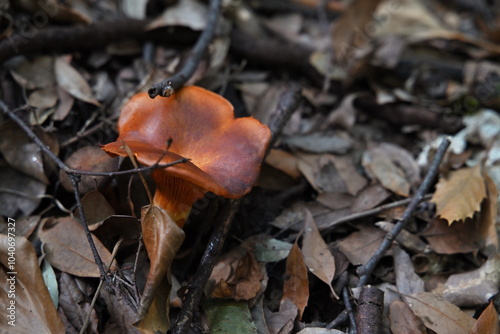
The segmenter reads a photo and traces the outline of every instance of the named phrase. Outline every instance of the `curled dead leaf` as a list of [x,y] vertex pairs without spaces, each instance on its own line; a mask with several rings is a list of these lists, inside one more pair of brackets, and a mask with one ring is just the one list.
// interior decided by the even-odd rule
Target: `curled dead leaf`
[[170,270],[172,262],[179,248],[184,240],[185,235],[183,231],[179,228],[166,211],[159,207],[151,205],[142,208],[141,212],[143,240],[150,260],[150,269],[140,303],[138,315],[141,320],[135,325],[142,330],[150,330],[153,332],[157,330],[165,332],[169,329],[168,304],[168,299],[171,287],[170,278]]
[[299,319],[302,317],[304,310],[307,305],[309,298],[309,283],[307,273],[307,267],[304,260],[303,255],[296,242],[290,251],[286,261],[286,276],[283,288],[283,294],[281,302],[282,304],[286,299],[290,299],[299,309]]

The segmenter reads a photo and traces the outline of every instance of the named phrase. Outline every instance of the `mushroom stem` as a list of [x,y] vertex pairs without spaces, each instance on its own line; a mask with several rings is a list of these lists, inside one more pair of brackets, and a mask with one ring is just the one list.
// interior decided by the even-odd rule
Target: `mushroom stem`
[[206,192],[206,190],[192,183],[181,178],[168,175],[167,173],[161,170],[157,170],[152,173],[152,176],[157,186],[157,188],[153,200],[153,204],[162,208],[168,213],[178,226],[182,228],[186,221],[190,211],[193,205],[197,200],[202,198]]

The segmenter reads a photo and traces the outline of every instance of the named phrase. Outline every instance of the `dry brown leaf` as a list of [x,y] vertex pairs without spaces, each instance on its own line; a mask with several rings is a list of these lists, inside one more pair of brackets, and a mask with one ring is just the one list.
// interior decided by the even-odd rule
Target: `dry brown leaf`
[[211,297],[218,298],[230,298],[237,301],[242,300],[250,300],[255,298],[262,292],[264,287],[262,282],[266,277],[265,266],[261,263],[257,262],[252,252],[242,252],[237,248],[222,259],[219,262],[215,267],[210,279],[214,281],[215,285],[211,293]]
[[419,293],[403,296],[406,302],[417,316],[423,321],[426,327],[440,334],[468,334],[475,322],[474,318],[473,318],[461,310],[456,306],[431,293],[425,292],[419,292]]
[[85,216],[88,224],[91,225],[104,220],[110,216],[114,215],[114,210],[110,204],[109,204],[104,195],[97,190],[94,190],[87,193],[81,200],[82,206],[84,210]]
[[138,311],[138,315],[141,320],[136,326],[142,330],[148,332],[160,331],[165,332],[169,329],[169,314],[167,306],[171,286],[170,281],[170,270],[172,262],[179,248],[184,240],[185,235],[164,209],[151,205],[141,208],[143,238],[150,262],[150,268]]
[[82,101],[99,106],[100,104],[94,96],[90,87],[88,83],[78,71],[65,60],[65,57],[57,57],[55,63],[55,73],[58,85],[66,90],[70,94],[76,98]]
[[282,171],[291,177],[295,179],[300,178],[301,174],[297,167],[298,159],[292,154],[282,150],[275,149],[271,149],[269,153],[266,158],[265,162],[275,168]]
[[42,89],[48,87],[55,86],[54,65],[54,58],[51,56],[40,56],[31,60],[27,59],[23,60],[19,65],[14,67],[10,72],[15,81],[22,87],[26,89],[31,90],[38,88]]
[[25,216],[30,215],[39,205],[46,190],[47,185],[42,182],[35,179],[10,167],[0,167],[0,188],[4,190],[0,192],[0,203],[3,203],[0,207],[0,215],[7,217],[12,217],[18,215],[20,211]]
[[390,312],[389,316],[390,320],[390,328],[392,333],[419,334],[426,334],[427,332],[424,324],[412,311],[404,302],[399,300],[396,300],[391,303],[390,308]]
[[299,158],[298,168],[312,186],[320,193],[326,192],[343,193],[347,193],[351,195],[355,195],[366,186],[367,180],[357,172],[355,166],[349,158],[341,157],[329,154],[314,155],[306,154],[296,154]]
[[499,334],[500,332],[499,321],[499,317],[497,312],[492,302],[491,301],[487,308],[485,309],[477,320],[469,334]]
[[59,312],[61,312],[66,319],[63,318],[68,332],[72,329],[81,329],[86,319],[90,312],[89,324],[86,333],[98,333],[97,327],[99,322],[96,310],[92,306],[91,301],[86,294],[87,290],[84,288],[93,289],[87,285],[86,282],[78,281],[78,278],[69,274],[62,272],[59,277]]
[[410,294],[419,292],[424,291],[424,281],[415,273],[410,256],[402,249],[398,246],[394,246],[393,249],[394,265],[394,269],[396,277],[396,285],[399,293],[406,294]]
[[290,251],[286,261],[286,276],[283,288],[283,294],[281,302],[282,304],[286,299],[290,299],[299,309],[299,319],[302,317],[304,310],[307,305],[309,298],[309,285],[306,265],[304,261],[303,255],[296,242]]
[[205,28],[207,20],[207,7],[204,5],[193,0],[185,0],[174,4],[174,5],[168,7],[159,17],[149,24],[147,28],[150,30],[162,27],[175,26],[182,26],[191,28],[193,30],[202,30]]
[[376,9],[381,1],[381,0],[370,1],[362,0],[356,0],[351,3],[337,21],[332,32],[332,42],[335,47],[334,48],[335,59],[339,62],[343,63],[347,63],[351,57],[353,50],[361,48],[367,43],[369,43],[373,36],[369,36],[366,32],[362,30],[373,18],[373,13]]
[[73,96],[69,94],[66,90],[60,87],[57,87],[57,94],[59,102],[57,107],[52,118],[55,122],[56,121],[64,120],[70,112],[75,100]]
[[[49,182],[45,174],[41,148],[34,144],[20,127],[9,121],[4,123],[0,128],[0,151],[7,162],[14,168],[33,178],[38,180],[48,185]],[[22,190],[20,187],[18,190]]]
[[400,147],[387,143],[383,143],[372,147],[365,151],[362,157],[362,164],[365,170],[370,177],[377,180],[387,189],[402,196],[409,196],[411,188],[416,186],[420,181],[418,165],[409,152]]
[[455,223],[450,226],[446,220],[434,218],[430,221],[421,235],[426,238],[432,248],[436,253],[443,254],[465,253],[470,252],[477,251],[484,247],[485,238],[483,234],[484,230],[479,225],[477,219],[472,220],[468,219],[463,222],[461,221]]
[[437,216],[447,221],[451,225],[454,221],[458,221],[473,217],[474,213],[480,210],[482,200],[487,197],[485,182],[482,174],[480,165],[476,165],[475,167],[465,168],[450,172],[446,178],[441,178],[436,186],[436,190],[430,202],[436,203],[436,212]]
[[296,134],[283,137],[282,142],[292,149],[319,154],[328,153],[341,155],[345,154],[351,149],[354,144],[354,141],[348,132],[337,130],[330,130],[330,131],[322,133],[315,132],[307,134]]
[[[63,217],[61,218],[48,218],[42,221],[38,235],[43,244],[43,249],[50,264],[60,270],[81,277],[100,277],[99,269],[95,263],[94,258],[86,237],[83,226],[71,217]],[[92,235],[96,247],[105,266],[109,265],[111,260],[111,254],[96,237]],[[110,270],[118,270],[114,263]]]
[[371,185],[361,190],[355,198],[352,204],[350,209],[352,213],[360,212],[365,210],[373,208],[385,201],[385,200],[391,196],[391,193],[381,186],[377,184],[375,185]]
[[338,210],[344,208],[349,208],[354,201],[354,197],[348,194],[330,192],[319,193],[316,199],[318,202],[332,210]]
[[304,236],[302,242],[302,251],[305,263],[311,272],[313,274],[328,285],[333,295],[338,298],[331,284],[334,277],[336,269],[335,260],[326,243],[323,239],[314,220],[309,210],[306,210],[306,215],[304,227]]
[[351,234],[346,238],[339,241],[338,244],[340,250],[349,260],[354,265],[364,265],[371,257],[378,248],[385,237],[385,233],[376,227],[370,226],[362,226],[360,231],[355,232]]
[[58,97],[57,98],[56,90],[52,87],[45,88],[33,91],[29,96],[28,103],[31,107],[39,109],[46,109],[54,107],[56,105]]
[[[117,170],[118,166],[118,159],[111,157],[98,147],[94,146],[84,146],[73,152],[65,161],[68,167],[81,171],[94,172],[112,172]],[[82,175],[78,187],[80,194],[84,194],[90,191],[100,187],[111,177],[106,176],[102,176]],[[67,174],[62,170],[60,170],[59,175],[61,183],[66,190],[73,193],[73,186]]]
[[291,333],[294,326],[295,320],[298,314],[298,308],[290,299],[286,299],[282,301],[278,312],[272,312],[267,308],[264,309],[264,314],[267,326],[270,334],[286,334]]
[[354,99],[360,95],[356,93],[345,96],[340,105],[334,110],[330,114],[324,123],[320,127],[321,130],[325,130],[331,126],[335,126],[349,131],[355,123],[357,112],[353,105]]
[[[35,250],[30,242],[25,237],[15,237],[15,246],[13,246],[11,237],[0,233],[0,278],[2,282],[0,286],[0,306],[4,313],[3,314],[4,319],[0,323],[0,332],[5,333],[19,334],[30,333],[65,333],[65,328],[58,314],[45,284],[39,267]],[[8,260],[9,256],[9,247],[15,247],[15,263],[11,264]],[[11,283],[14,282],[15,289],[11,291]],[[14,306],[13,317],[10,317],[12,308]],[[15,327],[7,323],[11,320]],[[8,280],[14,276],[14,281]],[[10,273],[17,272],[16,276]]]

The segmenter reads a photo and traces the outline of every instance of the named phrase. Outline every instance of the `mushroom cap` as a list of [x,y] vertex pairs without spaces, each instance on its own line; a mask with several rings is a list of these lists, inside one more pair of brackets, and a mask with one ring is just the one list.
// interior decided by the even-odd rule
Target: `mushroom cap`
[[193,86],[186,86],[174,92],[170,98],[150,99],[147,93],[140,93],[131,98],[123,107],[118,124],[119,136],[117,140],[102,147],[109,155],[127,156],[123,143],[127,145],[135,155],[138,161],[145,165],[152,165],[158,162],[162,164],[173,162],[183,158],[189,158],[189,162],[176,164],[163,170],[168,175],[181,178],[218,195],[230,198],[239,198],[249,192],[257,179],[265,152],[271,137],[269,128],[253,117],[235,118],[233,106],[221,96],[202,88]]

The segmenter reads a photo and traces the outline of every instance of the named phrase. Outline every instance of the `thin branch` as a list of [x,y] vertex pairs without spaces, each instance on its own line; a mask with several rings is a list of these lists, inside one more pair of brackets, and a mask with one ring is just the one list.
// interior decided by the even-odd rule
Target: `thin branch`
[[226,238],[229,232],[232,221],[241,201],[239,200],[229,200],[228,206],[227,204],[223,213],[221,213],[221,218],[218,225],[210,237],[209,241],[196,272],[193,278],[188,285],[188,291],[186,297],[174,328],[172,330],[172,334],[183,334],[187,333],[195,311],[198,307],[203,293],[203,290],[209,278],[221,252]]
[[103,262],[98,252],[94,242],[92,238],[92,235],[89,229],[84,213],[80,195],[78,188],[78,184],[80,180],[80,176],[69,174],[69,177],[73,186],[74,194],[81,222],[88,240],[88,242],[94,257],[96,265],[97,265],[100,271],[101,280],[103,280],[107,277],[106,272],[104,268]]
[[355,317],[353,308],[351,303],[349,289],[346,285],[342,291],[342,297],[344,302],[347,315],[352,329],[352,333],[355,334],[357,333],[356,319]]
[[[84,323],[81,328],[79,334],[81,334],[85,333],[87,327],[90,320],[91,312],[92,308],[93,309],[98,298],[104,281],[100,279],[100,281],[93,298],[90,305],[90,311],[88,312],[86,317]],[[111,257],[111,261],[107,267],[105,272],[108,272],[112,265],[115,260],[115,258],[120,246],[122,243],[124,239],[120,238],[115,245],[112,252]]]
[[106,172],[97,172],[76,170],[69,167],[56,155],[51,151],[49,147],[45,145],[27,124],[15,113],[8,108],[6,104],[0,101],[0,109],[12,119],[17,124],[21,127],[21,128],[36,145],[56,163],[58,167],[68,174],[73,175],[107,176],[114,176],[132,174],[151,171],[155,169],[169,167],[179,163],[185,163],[189,161],[186,157],[167,164],[161,164],[157,163],[151,166],[136,168],[124,171]]
[[126,39],[135,39],[144,38],[146,25],[151,21],[147,20],[123,19],[100,22],[86,26],[82,25],[66,27],[58,26],[42,29],[36,29],[34,35],[29,37],[21,33],[15,33],[7,37],[0,42],[0,64],[14,56],[25,54],[48,53],[50,54],[72,52],[75,50],[91,50],[106,47],[110,41],[118,41]]
[[428,171],[423,181],[405,211],[402,218],[388,234],[387,232],[385,239],[375,253],[366,264],[358,268],[357,272],[361,276],[357,287],[365,286],[375,267],[401,231],[409,221],[421,200],[432,184],[438,172],[439,166],[450,143],[450,138],[444,138],[439,147]]
[[273,114],[272,114],[268,124],[271,131],[273,135],[271,142],[269,145],[269,149],[273,146],[278,138],[281,134],[286,124],[289,120],[293,113],[298,107],[301,97],[301,86],[295,83],[291,84],[281,95],[277,107]]
[[[412,201],[414,197],[412,197],[389,203],[370,209],[360,212],[345,216],[338,219],[325,226],[319,227],[322,233],[326,234],[330,232],[333,228],[340,224],[359,219],[371,216],[390,209],[406,205]],[[432,194],[425,194],[419,202],[432,198]]]
[[205,28],[199,37],[190,54],[179,72],[159,83],[154,84],[148,91],[149,97],[154,98],[159,95],[163,97],[168,97],[177,89],[181,88],[190,79],[197,67],[206,49],[213,38],[217,24],[218,17],[220,12],[221,0],[211,0],[209,8],[209,14],[206,26]]

